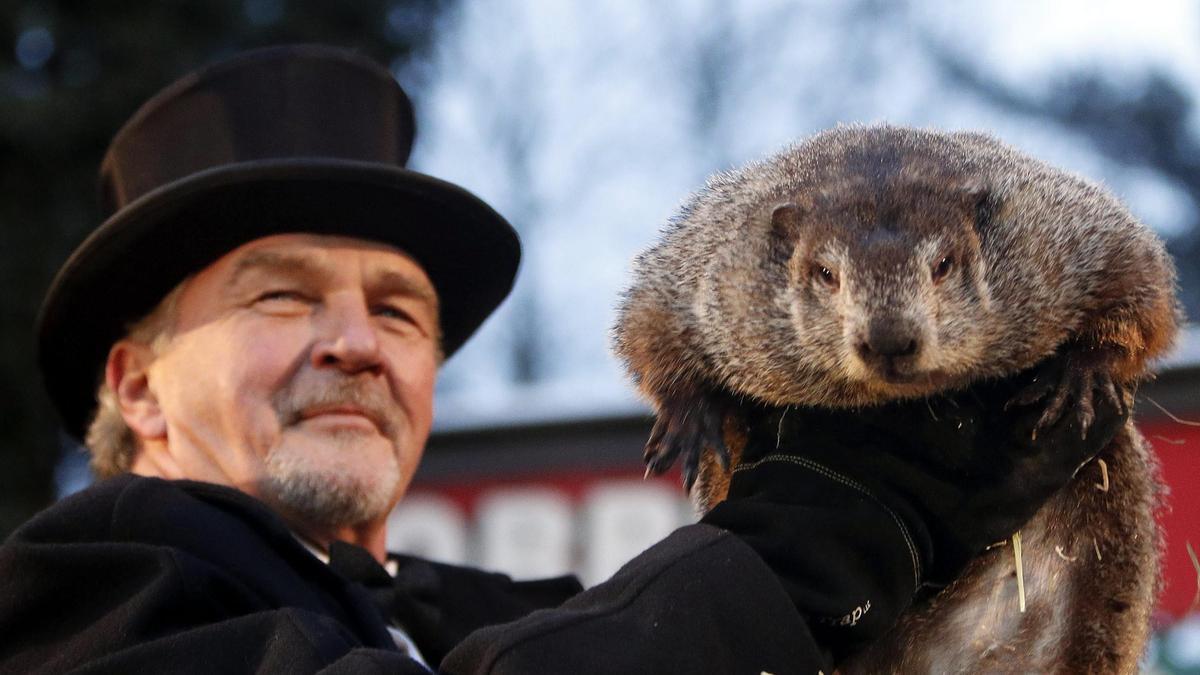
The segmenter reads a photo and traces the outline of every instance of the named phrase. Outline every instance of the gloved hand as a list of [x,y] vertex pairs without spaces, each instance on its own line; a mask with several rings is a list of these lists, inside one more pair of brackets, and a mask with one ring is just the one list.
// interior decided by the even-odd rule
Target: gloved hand
[[1052,425],[1033,431],[1043,414],[1044,405],[1005,406],[1038,378],[1060,377],[1068,361],[1059,355],[1029,371],[1004,380],[981,383],[961,392],[855,411],[827,411],[797,408],[747,410],[749,441],[732,478],[728,497],[702,520],[733,532],[755,549],[778,576],[786,591],[807,618],[817,639],[832,650],[836,660],[859,649],[886,630],[918,591],[950,582],[987,545],[1008,538],[1085,463],[1107,445],[1129,417],[1125,398],[1093,397],[1094,417],[1084,437],[1080,418],[1070,406]]

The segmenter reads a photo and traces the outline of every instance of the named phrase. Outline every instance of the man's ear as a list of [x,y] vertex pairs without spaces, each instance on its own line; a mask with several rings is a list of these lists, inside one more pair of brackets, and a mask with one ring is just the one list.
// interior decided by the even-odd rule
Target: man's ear
[[149,346],[126,340],[116,342],[110,351],[106,365],[105,374],[107,384],[114,393],[118,407],[126,423],[135,435],[144,440],[165,438],[167,429],[164,415],[149,382],[149,369],[156,356]]

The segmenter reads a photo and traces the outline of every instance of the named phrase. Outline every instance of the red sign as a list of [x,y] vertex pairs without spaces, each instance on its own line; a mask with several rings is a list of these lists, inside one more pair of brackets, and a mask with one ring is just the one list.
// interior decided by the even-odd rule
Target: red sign
[[[602,471],[555,471],[466,482],[424,483],[414,487],[389,524],[389,547],[452,562],[468,563],[507,572],[520,578],[574,572],[588,583],[596,583],[616,571],[617,567],[679,526],[696,519],[681,489],[678,472],[643,482],[641,466],[632,462],[627,469]],[[1159,518],[1165,531],[1164,584],[1159,620],[1167,624],[1195,610],[1200,591],[1200,574],[1187,551],[1189,543],[1200,556],[1200,427],[1165,420],[1139,426],[1159,457],[1168,491]]]

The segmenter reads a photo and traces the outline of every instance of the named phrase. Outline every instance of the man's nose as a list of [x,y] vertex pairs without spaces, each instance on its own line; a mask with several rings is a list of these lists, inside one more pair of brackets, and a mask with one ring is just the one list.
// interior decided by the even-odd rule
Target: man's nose
[[348,373],[381,370],[382,364],[378,336],[369,310],[362,298],[342,297],[329,302],[326,306],[318,328],[319,333],[312,351],[313,367],[324,368],[334,367]]

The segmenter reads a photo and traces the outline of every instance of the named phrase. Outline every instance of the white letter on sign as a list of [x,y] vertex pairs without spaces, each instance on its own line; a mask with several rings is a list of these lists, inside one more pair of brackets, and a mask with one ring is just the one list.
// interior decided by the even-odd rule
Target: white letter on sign
[[481,551],[480,562],[484,568],[503,572],[519,579],[539,578],[571,573],[570,553],[572,544],[571,507],[566,498],[558,491],[533,488],[496,490],[480,499],[477,515],[480,532]]
[[465,519],[460,509],[448,499],[430,494],[413,494],[403,500],[387,519],[387,550],[455,564],[466,564],[466,530]]
[[681,503],[685,501],[667,486],[633,481],[621,481],[604,484],[594,489],[585,501],[584,512],[586,537],[585,542],[585,556],[582,576],[585,584],[591,585],[607,579],[623,564],[666,536],[683,523]]

